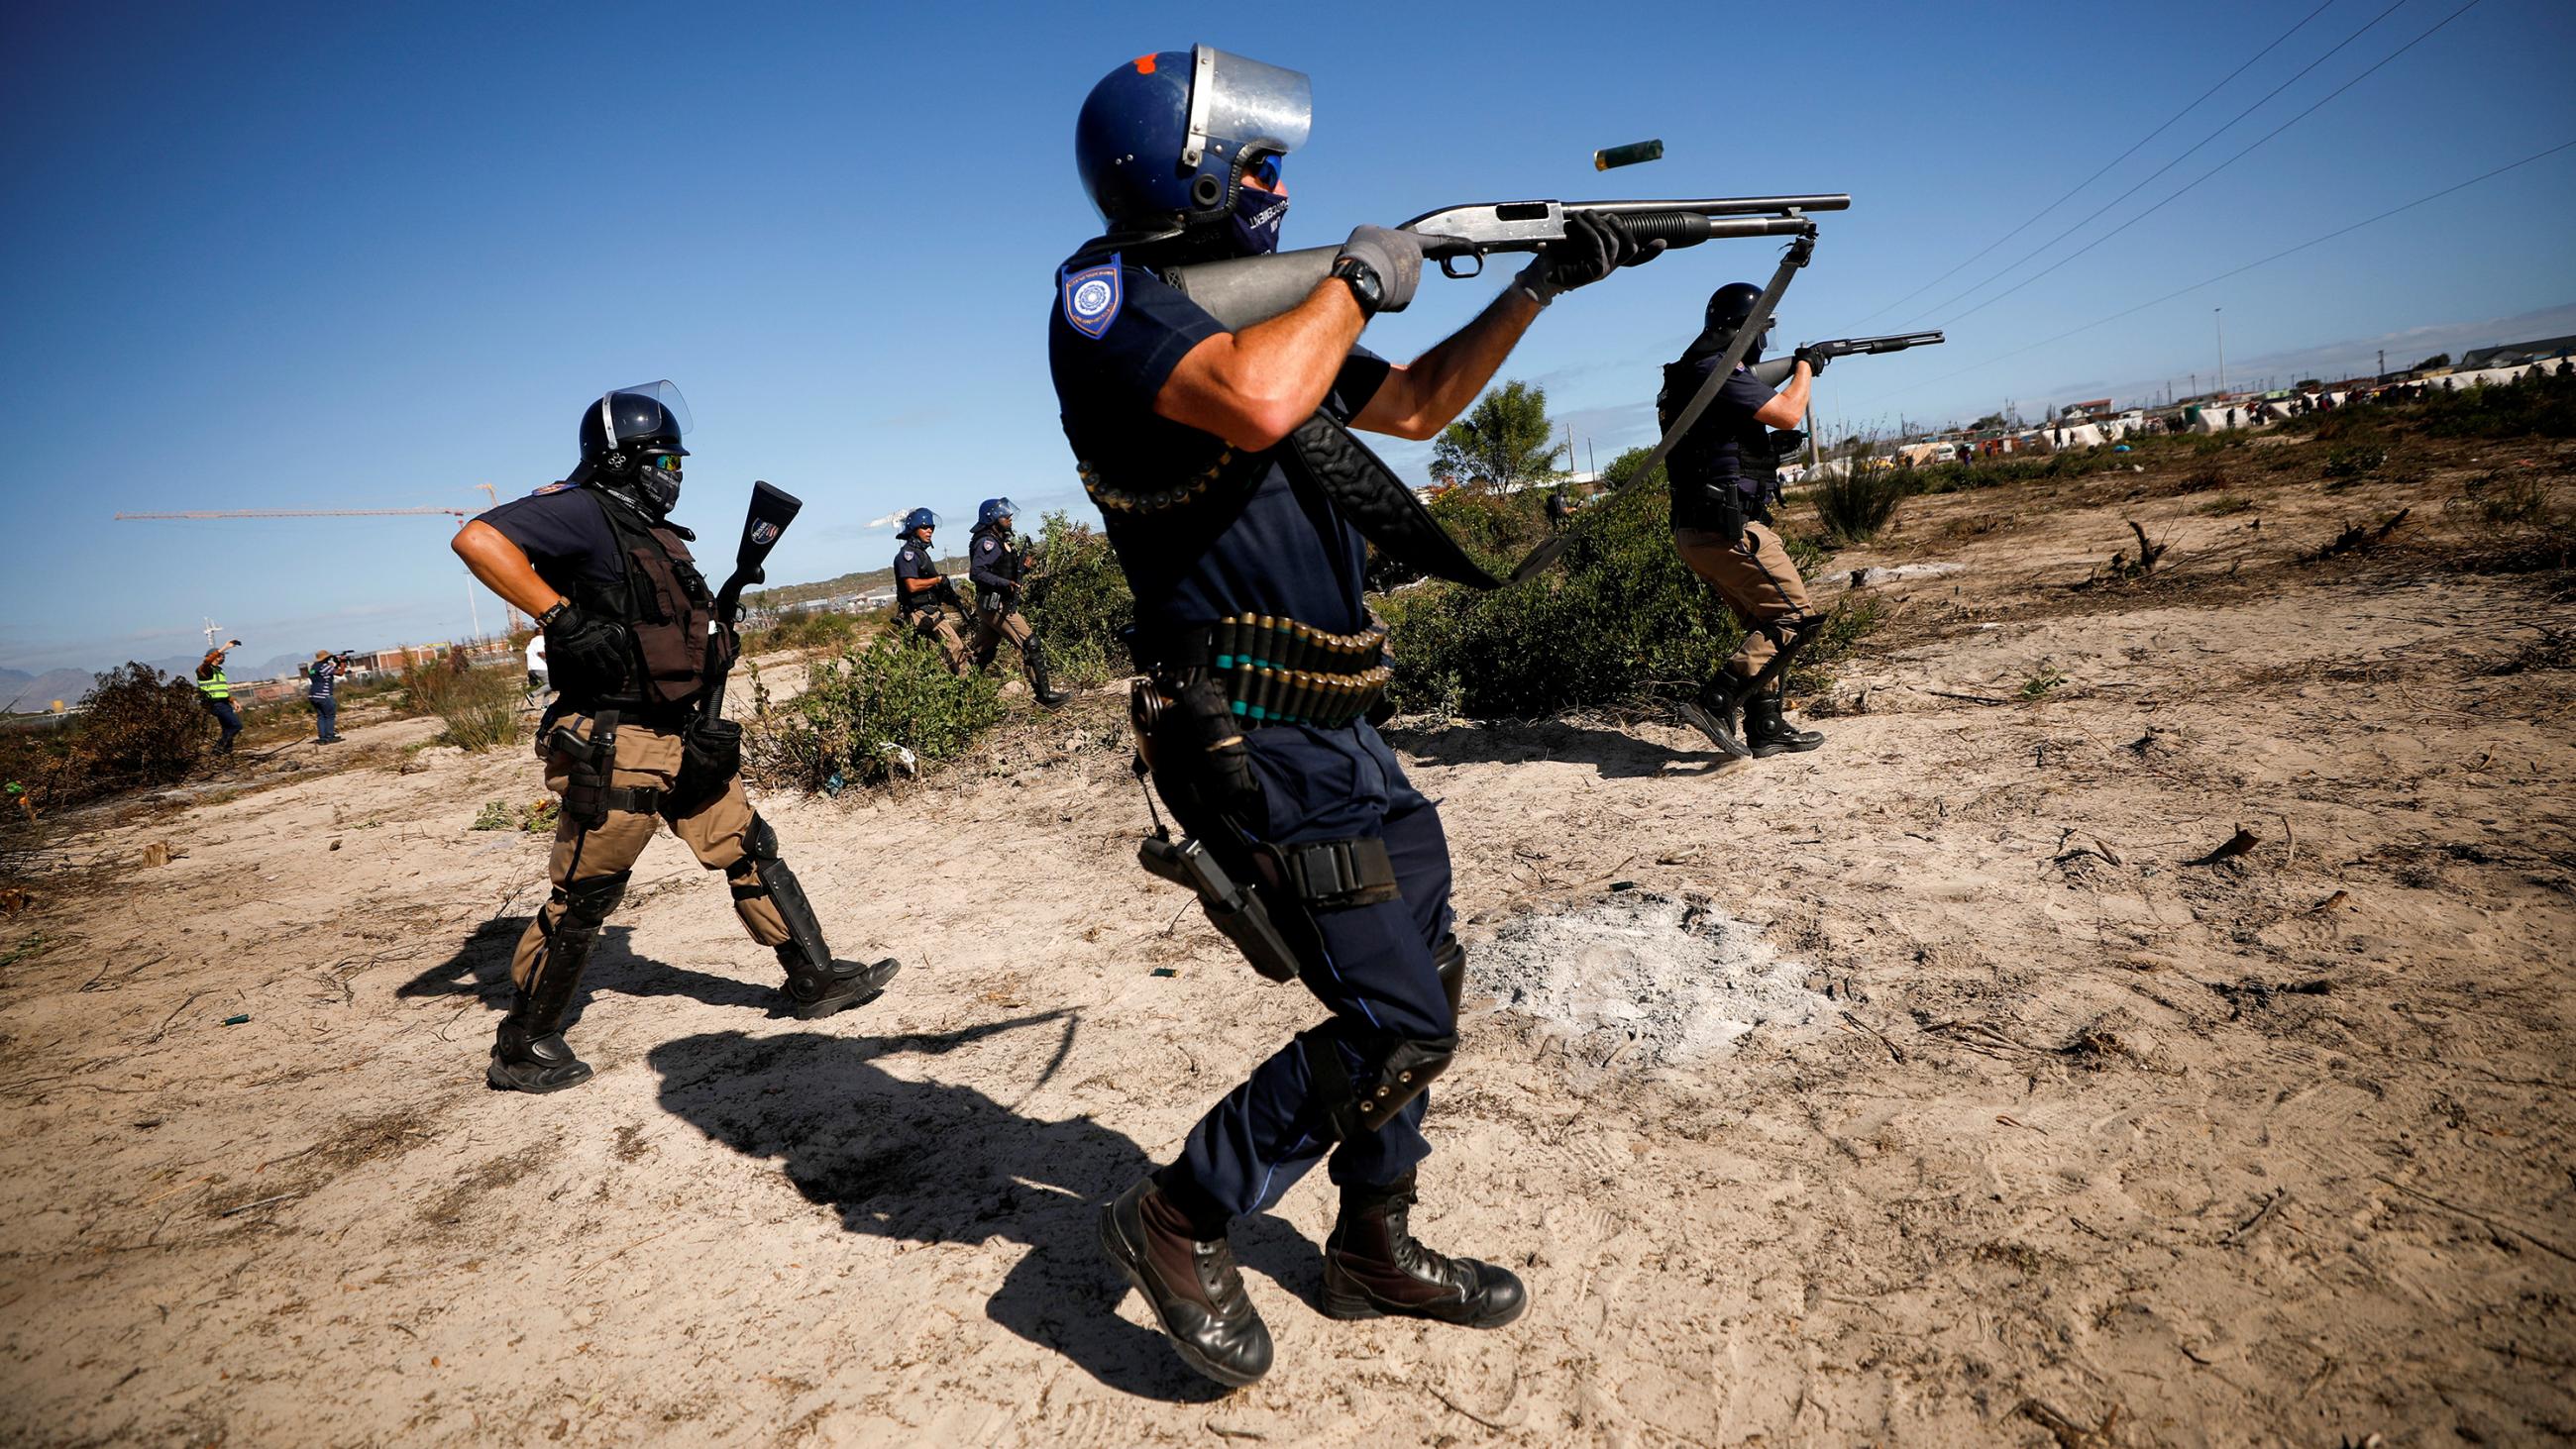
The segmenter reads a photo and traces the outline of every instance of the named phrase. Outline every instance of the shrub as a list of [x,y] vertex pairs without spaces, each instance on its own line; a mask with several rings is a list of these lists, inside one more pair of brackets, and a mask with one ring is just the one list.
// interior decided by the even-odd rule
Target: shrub
[[1025,611],[1058,685],[1090,686],[1127,673],[1129,664],[1118,632],[1133,618],[1134,604],[1125,577],[1104,534],[1072,520],[1060,510],[1045,514],[1038,543],[1043,574],[1031,588]]
[[1892,518],[1904,496],[1911,491],[1911,479],[1901,470],[1869,468],[1864,459],[1855,458],[1850,469],[1839,476],[1825,476],[1809,492],[1828,539],[1847,544],[1862,543],[1875,536]]
[[[1548,531],[1544,510],[1545,492],[1536,488],[1509,495],[1484,487],[1463,486],[1446,489],[1431,500],[1426,510],[1469,554],[1498,576],[1518,562]],[[1367,588],[1388,591],[1426,577],[1420,570],[1399,563],[1372,549],[1366,576]]]
[[2337,447],[2330,453],[2323,467],[2324,476],[2331,479],[2353,479],[2376,471],[2387,462],[2388,452],[2384,447],[2358,443]]
[[902,768],[905,753],[920,762],[953,758],[1004,715],[997,682],[987,673],[952,676],[933,641],[909,630],[892,630],[813,666],[804,693],[782,705],[768,705],[765,689],[756,691],[757,710],[745,733],[746,769],[757,782],[809,790],[838,789],[840,784],[877,782]]
[[823,608],[798,608],[783,612],[770,625],[743,633],[743,654],[837,649],[851,643],[859,634],[861,621],[857,616]]
[[[100,675],[81,701],[81,713],[66,725],[11,730],[0,736],[0,775],[21,785],[28,805],[42,812],[125,790],[176,782],[203,759],[217,732],[190,681],[167,676],[148,665],[131,662]],[[11,824],[24,820],[15,809],[8,810]]]
[[2490,482],[2477,493],[2481,516],[2487,522],[2497,524],[2523,523],[2543,518],[2547,510],[2548,489],[2540,476],[2532,471],[2502,478],[2490,473]]
[[445,726],[438,742],[471,751],[489,750],[515,738],[524,698],[515,674],[502,668],[457,668],[461,655],[454,652],[437,662],[412,665],[403,674],[404,709],[407,714],[437,716]]
[[[1382,600],[1396,670],[1390,693],[1399,710],[1485,717],[1530,717],[1582,705],[1615,705],[1689,696],[1716,671],[1742,640],[1742,630],[1732,615],[1684,565],[1671,543],[1668,499],[1659,477],[1590,510],[1557,566],[1522,584],[1486,593],[1438,582],[1414,585]],[[1864,633],[1878,618],[1874,605],[1836,610],[1822,637],[1802,655],[1793,681]],[[1608,480],[1616,484],[1646,451],[1638,448],[1611,465]]]
[[551,833],[556,829],[560,816],[560,800],[550,794],[523,806],[514,807],[499,799],[487,801],[468,828],[474,831],[515,830],[530,833]]

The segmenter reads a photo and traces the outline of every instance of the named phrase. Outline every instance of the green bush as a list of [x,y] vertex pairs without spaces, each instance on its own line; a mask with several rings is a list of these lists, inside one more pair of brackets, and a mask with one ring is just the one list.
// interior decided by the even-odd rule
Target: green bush
[[[1533,487],[1512,495],[1485,488],[1461,485],[1435,495],[1426,510],[1473,557],[1498,576],[1518,562],[1549,531],[1544,512],[1546,490]],[[1426,577],[1422,572],[1372,549],[1366,575],[1366,587],[1380,592],[1394,589]]]
[[[1491,718],[1534,717],[1578,706],[1625,705],[1688,696],[1714,674],[1741,641],[1743,631],[1725,605],[1684,566],[1671,541],[1668,496],[1658,476],[1589,511],[1558,564],[1524,584],[1486,593],[1434,581],[1409,587],[1381,600],[1396,668],[1390,695],[1399,710]],[[1837,609],[1823,636],[1802,655],[1792,685],[1853,644],[1878,618],[1875,606]],[[1614,485],[1644,456],[1637,448],[1605,470]],[[1803,567],[1824,557],[1818,550],[1792,543]]]
[[1903,498],[1912,490],[1912,479],[1902,470],[1868,467],[1866,457],[1855,457],[1847,471],[1822,478],[1808,491],[1828,538],[1841,543],[1854,544],[1868,541],[1890,522]]
[[1025,611],[1058,685],[1092,686],[1128,672],[1129,663],[1117,633],[1133,618],[1134,604],[1125,577],[1104,534],[1074,521],[1060,510],[1045,514],[1038,543],[1043,574],[1031,588]]
[[[204,758],[218,731],[189,680],[170,677],[147,665],[131,662],[97,676],[92,689],[80,700],[80,713],[71,723],[41,728],[13,729],[0,734],[0,775],[22,787],[23,797],[36,811],[49,811],[121,791],[176,782]],[[15,807],[6,807],[11,825],[24,822]]]
[[782,705],[768,705],[765,690],[756,691],[757,712],[745,731],[746,771],[759,783],[810,790],[836,790],[843,784],[879,782],[904,769],[903,753],[922,763],[953,758],[1005,715],[996,681],[988,672],[952,676],[933,641],[910,630],[891,630],[813,666],[804,693]]
[[822,608],[795,608],[781,613],[770,625],[743,633],[743,654],[839,649],[858,638],[862,621],[858,616]]
[[514,671],[497,667],[475,668],[464,665],[461,654],[452,653],[439,661],[411,666],[402,676],[405,713],[436,716],[446,725],[437,742],[471,751],[490,750],[516,738],[525,696]]

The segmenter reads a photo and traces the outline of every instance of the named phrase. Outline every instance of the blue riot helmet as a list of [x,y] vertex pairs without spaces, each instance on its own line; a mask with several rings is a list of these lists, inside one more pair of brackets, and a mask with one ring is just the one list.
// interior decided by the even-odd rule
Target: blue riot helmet
[[585,407],[578,432],[583,463],[600,485],[629,498],[657,518],[666,516],[681,495],[681,459],[689,455],[681,441],[691,426],[691,414],[678,388],[667,380],[613,389]]
[[1015,517],[1018,510],[1011,499],[1004,497],[985,500],[978,508],[978,528],[990,527],[999,519]]
[[1307,75],[1196,44],[1189,52],[1170,51],[1141,56],[1119,67],[1093,87],[1076,120],[1076,161],[1086,189],[1112,233],[1161,237],[1229,219],[1236,209],[1246,169],[1301,147],[1311,125],[1311,87]]
[[935,528],[942,522],[938,514],[926,507],[919,507],[904,516],[897,537],[910,537],[920,530],[927,528]]

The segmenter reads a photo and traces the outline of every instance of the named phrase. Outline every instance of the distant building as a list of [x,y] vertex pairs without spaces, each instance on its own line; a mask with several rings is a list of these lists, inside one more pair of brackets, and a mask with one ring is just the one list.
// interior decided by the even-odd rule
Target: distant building
[[2112,400],[2107,398],[2070,403],[2060,409],[2060,417],[2070,419],[2088,419],[2108,415],[2112,410]]
[[2455,370],[2466,371],[2512,366],[2576,353],[2576,336],[2562,336],[2468,351],[2460,359]]

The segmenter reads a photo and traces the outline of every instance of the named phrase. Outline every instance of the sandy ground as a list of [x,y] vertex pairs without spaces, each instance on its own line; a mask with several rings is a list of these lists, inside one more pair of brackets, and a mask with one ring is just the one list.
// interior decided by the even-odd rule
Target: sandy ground
[[[0,940],[0,1437],[13,1442],[395,1443],[2132,1444],[2537,1443],[2576,1437],[2576,1190],[2568,962],[2576,957],[2576,773],[2563,573],[2519,571],[2460,491],[2496,467],[2568,479],[2567,450],[2455,447],[2425,480],[2326,492],[2311,468],[2247,469],[2237,512],[2161,473],[1910,501],[1895,533],[1836,569],[1877,568],[1893,620],[1813,708],[1833,741],[1822,753],[1729,765],[1663,723],[1584,720],[1501,728],[1424,721],[1390,733],[1446,812],[1475,972],[1466,1057],[1438,1088],[1420,1232],[1523,1272],[1535,1304],[1504,1332],[1326,1321],[1315,1308],[1332,1198],[1319,1173],[1236,1237],[1280,1350],[1267,1382],[1228,1396],[1181,1369],[1092,1246],[1095,1207],[1169,1152],[1201,1107],[1314,1012],[1301,992],[1264,985],[1131,857],[1143,817],[1106,696],[1018,732],[967,767],[869,798],[763,800],[844,953],[883,948],[908,964],[880,1004],[817,1024],[769,1017],[774,968],[676,841],[653,846],[599,956],[574,1040],[600,1076],[544,1100],[489,1093],[479,1077],[512,940],[540,893],[541,838],[466,829],[483,803],[539,794],[530,758],[419,749],[420,723],[358,723],[351,769],[73,823]],[[2376,550],[2302,563],[2342,527],[2413,503],[2411,521]],[[2145,582],[2098,577],[2134,517],[2171,550]],[[2192,865],[2243,828],[2250,850]]]

